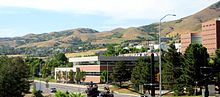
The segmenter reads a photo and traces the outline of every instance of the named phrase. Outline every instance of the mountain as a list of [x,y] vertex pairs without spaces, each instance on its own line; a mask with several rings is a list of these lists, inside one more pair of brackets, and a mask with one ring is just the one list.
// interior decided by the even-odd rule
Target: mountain
[[146,40],[147,34],[148,36],[147,32],[135,27],[125,29],[123,28],[118,28],[110,31],[106,31],[100,32],[93,29],[86,28],[82,28],[66,30],[62,31],[54,32],[39,34],[28,34],[24,36],[20,37],[8,38],[0,38],[0,54],[29,54],[34,55],[45,56],[48,54],[53,54],[57,52],[78,52],[90,50],[95,49],[106,48],[108,45],[113,44],[118,44],[131,40],[137,40],[142,41]]
[[[93,29],[87,28],[82,28],[66,30],[62,31],[54,32],[39,34],[29,34],[21,37],[7,38],[0,38],[0,54],[27,54],[43,56],[47,56],[47,54],[52,54],[58,52],[79,52],[94,49],[106,48],[109,44],[119,44],[123,43],[126,44],[138,42],[140,44],[146,43],[146,40],[152,40],[157,41],[158,23],[154,23],[152,24],[138,27],[122,28],[117,28],[110,31],[106,31],[100,32]],[[220,15],[220,1],[194,14],[177,20],[165,22],[162,23],[162,35],[167,36],[165,35],[171,36],[184,33],[191,32],[201,32],[201,23],[210,20],[214,18],[218,18]]]
[[163,30],[163,34],[164,34],[170,30],[169,27],[170,25],[173,29],[174,27],[173,31],[170,31],[169,35],[173,35],[178,33],[180,34],[190,32],[197,33],[195,32],[200,32],[201,30],[202,22],[205,22],[212,19],[220,17],[220,1],[218,1],[218,2],[192,15],[176,20],[168,22],[166,22],[162,24],[165,28]]
[[127,29],[119,28],[115,29],[111,31],[98,32],[98,31],[91,29],[87,28],[83,28],[67,30],[63,31],[47,33],[39,34],[29,34],[21,37],[7,38],[0,38],[0,46],[8,46],[16,48],[33,47],[52,47],[56,46],[61,47],[68,47],[73,44],[80,41],[83,42],[89,42],[92,44],[113,44],[122,42],[126,40],[135,40],[139,38],[137,37],[146,37],[147,35],[147,33],[137,28],[133,27]]

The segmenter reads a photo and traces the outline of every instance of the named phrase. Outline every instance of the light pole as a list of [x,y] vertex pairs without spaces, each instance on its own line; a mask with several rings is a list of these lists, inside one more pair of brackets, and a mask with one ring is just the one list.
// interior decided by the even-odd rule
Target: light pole
[[40,83],[39,89],[41,92],[41,78],[42,80],[41,68],[42,63],[40,63],[39,68],[40,70],[39,71]]
[[161,21],[168,16],[177,16],[174,14],[166,14],[165,16],[160,19],[159,26],[159,72],[160,76],[159,83],[159,88],[160,94],[159,92],[160,97],[162,96],[162,71],[161,67],[162,69],[161,62]]
[[109,74],[108,67],[108,61],[107,64],[107,85],[108,83],[108,72]]

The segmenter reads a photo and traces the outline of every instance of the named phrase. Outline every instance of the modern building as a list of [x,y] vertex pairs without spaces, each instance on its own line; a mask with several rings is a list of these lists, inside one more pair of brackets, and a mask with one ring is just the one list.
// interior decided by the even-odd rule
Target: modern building
[[[105,70],[109,72],[107,73],[112,73],[113,69],[113,66],[118,62],[122,62],[128,66],[134,67],[139,58],[146,58],[146,56],[108,56],[110,57],[104,56],[93,56],[91,57],[83,57],[69,58],[69,62],[71,62],[73,63],[73,67],[69,68],[55,68],[55,75],[59,72],[65,71],[70,72],[68,71],[73,70],[75,73],[77,68],[79,68],[81,72],[82,71],[86,72],[86,76],[84,82],[88,82],[92,81],[96,83],[100,83],[101,82],[100,73]],[[56,75],[55,78],[56,79],[57,79]],[[155,55],[156,57],[156,54]]]
[[181,37],[181,52],[184,53],[186,49],[189,45],[189,44],[194,43],[200,43],[205,47],[207,48],[208,53],[212,55],[213,54],[215,54],[216,49],[220,47],[220,19],[213,19],[202,23],[202,31],[198,33],[192,33],[182,34]]
[[202,23],[202,31],[201,36],[202,34],[202,43],[204,47],[206,47],[209,54],[215,54],[215,50],[220,47],[220,20],[218,19],[215,19]]

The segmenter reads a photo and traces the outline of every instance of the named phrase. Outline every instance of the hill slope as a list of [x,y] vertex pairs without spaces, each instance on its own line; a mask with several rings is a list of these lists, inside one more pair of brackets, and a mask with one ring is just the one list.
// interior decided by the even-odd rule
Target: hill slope
[[201,31],[201,23],[206,21],[211,20],[211,19],[220,17],[220,1],[212,5],[207,8],[203,9],[203,10],[196,13],[192,15],[182,18],[178,20],[167,22],[162,24],[166,27],[163,31],[164,33],[167,32],[168,32],[169,26],[172,26],[174,29],[174,31],[171,31],[170,35],[176,34],[177,33],[181,33],[179,34],[183,33],[192,32],[197,32]]
[[119,44],[128,40],[145,40],[148,34],[144,31],[140,29],[134,27],[126,29],[120,28],[118,28],[110,31],[100,32],[97,31],[92,29],[87,28],[83,28],[67,30],[63,31],[47,33],[39,34],[29,34],[21,37],[7,38],[0,38],[0,54],[27,54],[43,56],[47,54],[52,54],[58,52],[73,52],[88,51],[86,50],[105,48],[110,44]]

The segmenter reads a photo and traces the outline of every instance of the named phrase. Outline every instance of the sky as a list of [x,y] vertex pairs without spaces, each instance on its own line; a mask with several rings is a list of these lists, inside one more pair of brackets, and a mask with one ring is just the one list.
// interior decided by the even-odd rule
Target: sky
[[186,16],[191,15],[217,2],[219,0],[0,0],[0,37],[10,37],[21,36],[32,33],[36,34],[53,32],[54,31],[60,31],[69,29],[82,28],[91,28],[100,31],[107,31],[115,29],[120,27],[125,28],[132,27],[136,27],[149,24],[158,22],[164,15],[169,14],[176,14],[176,17],[168,17],[163,20],[165,21],[174,20],[182,18]]

